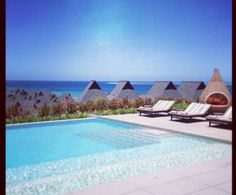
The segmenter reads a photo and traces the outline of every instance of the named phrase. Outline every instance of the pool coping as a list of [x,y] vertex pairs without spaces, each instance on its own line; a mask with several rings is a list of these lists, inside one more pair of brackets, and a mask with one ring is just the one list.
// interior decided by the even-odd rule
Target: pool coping
[[65,122],[71,121],[75,121],[86,120],[94,119],[97,117],[90,115],[92,116],[90,116],[86,118],[69,119],[65,119],[59,120],[61,119],[57,120],[43,121],[33,122],[19,123],[9,124],[5,124],[6,127],[14,126],[25,125],[41,124],[50,123]]

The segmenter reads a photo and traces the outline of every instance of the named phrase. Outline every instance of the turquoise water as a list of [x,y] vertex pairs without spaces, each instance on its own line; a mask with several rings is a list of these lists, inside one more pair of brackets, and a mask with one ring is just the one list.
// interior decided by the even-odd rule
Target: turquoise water
[[[72,157],[77,157],[85,155],[104,152],[142,145],[144,141],[130,143],[129,138],[125,137],[122,144],[118,144],[114,141],[111,133],[117,134],[122,134],[123,131],[132,131],[139,128],[136,126],[99,119],[96,120],[85,120],[70,122],[65,122],[29,125],[24,125],[7,127],[6,136],[6,167],[11,168],[51,161],[64,159]],[[103,135],[108,137],[106,139],[101,137]]]
[[179,134],[157,131],[160,134],[152,134],[152,130],[133,125],[101,119],[86,119],[86,120],[37,124],[29,125],[7,126],[6,136],[6,163],[7,167],[6,174],[7,194],[62,194],[66,192],[74,191],[113,181],[117,181],[152,172],[191,164],[219,158],[232,155],[231,145],[218,142],[212,140]]

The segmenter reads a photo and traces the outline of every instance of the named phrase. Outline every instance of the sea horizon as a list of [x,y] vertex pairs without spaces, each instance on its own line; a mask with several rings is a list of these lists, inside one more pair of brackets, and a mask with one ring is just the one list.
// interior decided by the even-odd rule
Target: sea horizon
[[[197,79],[191,80],[186,79],[184,80],[174,80],[176,81],[167,79],[153,80],[127,80],[123,79],[117,80],[99,80],[95,79],[85,80],[38,80],[40,79],[36,80],[29,79],[25,80],[21,79],[22,80],[18,79],[15,80],[11,79],[6,79],[6,82],[17,81],[34,81],[32,82],[36,81],[55,82],[88,82],[92,80],[103,82],[115,82],[122,81],[139,82],[147,82],[164,81],[180,82],[185,81],[203,81],[205,84],[205,82],[209,82],[211,80],[205,81],[207,80],[195,80]],[[224,83],[232,83],[232,81],[224,81]]]
[[[78,81],[60,81],[32,80],[6,80],[6,90],[14,90],[18,89],[33,90],[52,91],[51,92],[56,94],[56,95],[60,96],[64,94],[69,94],[75,99],[79,98],[79,97],[83,92],[90,80]],[[139,95],[147,93],[150,88],[155,81],[133,81],[129,80],[133,86],[135,90]],[[99,85],[104,92],[108,94],[109,93],[113,90],[116,85],[118,81],[116,80],[110,81],[106,81],[96,80]],[[232,82],[225,82],[225,83],[229,90],[232,95]],[[182,81],[172,81],[177,89]],[[207,85],[208,81],[202,81]],[[168,80],[160,80],[163,81],[170,81]]]

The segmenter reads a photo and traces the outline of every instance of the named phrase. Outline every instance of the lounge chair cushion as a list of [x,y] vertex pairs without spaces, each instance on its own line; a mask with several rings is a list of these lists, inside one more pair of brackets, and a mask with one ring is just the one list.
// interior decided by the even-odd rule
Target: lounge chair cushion
[[141,114],[142,110],[144,112],[149,111],[154,113],[155,111],[155,113],[162,112],[167,112],[175,102],[175,101],[164,100],[160,100],[152,107],[140,107],[136,110],[140,111]]

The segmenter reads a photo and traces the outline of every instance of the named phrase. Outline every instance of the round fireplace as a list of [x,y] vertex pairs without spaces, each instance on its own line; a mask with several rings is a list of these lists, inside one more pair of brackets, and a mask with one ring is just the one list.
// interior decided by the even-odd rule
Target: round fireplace
[[206,97],[205,102],[212,105],[210,111],[213,112],[224,112],[228,107],[230,102],[228,97],[224,94],[219,92],[215,92],[210,94]]

